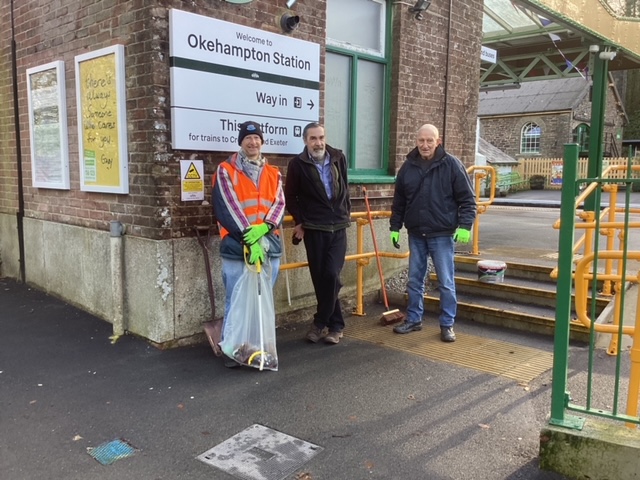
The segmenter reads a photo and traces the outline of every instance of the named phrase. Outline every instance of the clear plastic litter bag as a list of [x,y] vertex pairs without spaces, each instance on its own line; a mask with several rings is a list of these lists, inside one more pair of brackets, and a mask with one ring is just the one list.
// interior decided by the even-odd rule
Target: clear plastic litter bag
[[220,346],[224,354],[240,364],[264,370],[278,371],[278,361],[276,347],[275,313],[271,283],[271,264],[267,258],[264,264],[249,265],[245,263],[243,272],[233,290],[222,341]]

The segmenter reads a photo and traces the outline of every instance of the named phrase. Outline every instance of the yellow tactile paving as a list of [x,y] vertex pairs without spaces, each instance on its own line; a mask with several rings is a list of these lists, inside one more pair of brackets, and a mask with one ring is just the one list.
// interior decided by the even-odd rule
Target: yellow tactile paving
[[438,361],[446,362],[527,383],[552,367],[552,353],[533,348],[472,335],[457,331],[457,340],[453,343],[444,343],[439,340],[440,331],[438,326],[423,324],[423,330],[404,335],[393,334],[392,326],[382,326],[378,319],[360,318],[349,321],[344,332],[346,336],[377,344],[385,347],[392,348]]

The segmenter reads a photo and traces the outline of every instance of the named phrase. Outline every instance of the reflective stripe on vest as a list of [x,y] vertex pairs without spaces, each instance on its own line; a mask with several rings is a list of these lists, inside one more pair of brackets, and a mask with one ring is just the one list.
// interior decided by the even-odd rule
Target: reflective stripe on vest
[[[264,223],[264,219],[274,203],[278,188],[278,181],[279,173],[278,168],[265,164],[260,175],[258,189],[254,184],[249,177],[244,174],[240,174],[236,168],[228,162],[224,162],[219,165],[226,169],[231,179],[234,186],[234,190],[245,215],[250,224],[257,224]],[[219,224],[220,235],[221,239],[230,233]]]

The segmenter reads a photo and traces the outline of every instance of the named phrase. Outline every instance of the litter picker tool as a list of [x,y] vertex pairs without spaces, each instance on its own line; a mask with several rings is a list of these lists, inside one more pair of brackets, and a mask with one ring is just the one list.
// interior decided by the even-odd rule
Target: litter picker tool
[[[259,349],[250,356],[248,360],[248,364],[251,365],[256,356],[259,356],[259,370],[262,371],[264,367],[265,354],[264,335],[263,313],[262,306],[262,300],[261,298],[262,292],[260,276],[263,271],[262,268],[261,261],[257,260],[255,264],[256,269],[255,272],[258,277],[257,288],[257,295],[258,299],[257,304],[259,327],[259,338],[260,345]],[[245,244],[244,249],[245,263],[249,254],[249,250]]]
[[371,211],[368,199],[366,188],[362,187],[371,232],[380,280],[382,293],[385,307],[388,311],[383,312],[380,322],[384,325],[389,325],[403,321],[406,316],[397,309],[390,310],[386,290],[379,251],[378,248],[377,241],[372,219]]

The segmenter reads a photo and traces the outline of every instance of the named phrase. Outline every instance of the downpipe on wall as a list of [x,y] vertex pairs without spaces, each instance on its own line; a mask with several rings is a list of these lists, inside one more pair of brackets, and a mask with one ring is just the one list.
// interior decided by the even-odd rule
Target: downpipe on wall
[[21,141],[19,117],[18,86],[17,61],[17,50],[15,38],[14,11],[13,0],[11,0],[10,8],[11,10],[11,45],[13,93],[14,107],[14,120],[15,132],[16,154],[17,186],[18,192],[18,210],[16,214],[18,239],[19,257],[19,279],[22,283],[26,283],[25,262],[24,219],[24,198],[23,181],[22,162]]
[[110,222],[110,253],[111,275],[111,284],[113,311],[112,320],[113,330],[112,343],[115,343],[119,337],[125,334],[126,330],[123,311],[124,301],[124,267],[124,260],[123,237],[125,233],[125,226],[120,222],[114,220]]
[[451,43],[452,21],[452,16],[453,0],[450,0],[449,5],[449,16],[447,38],[447,55],[445,69],[445,80],[444,101],[443,122],[443,126],[441,134],[443,148],[447,149],[445,145],[447,130],[448,105],[449,81],[450,60],[451,52]]

